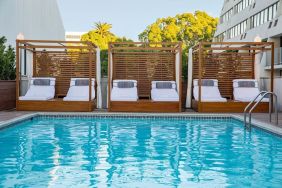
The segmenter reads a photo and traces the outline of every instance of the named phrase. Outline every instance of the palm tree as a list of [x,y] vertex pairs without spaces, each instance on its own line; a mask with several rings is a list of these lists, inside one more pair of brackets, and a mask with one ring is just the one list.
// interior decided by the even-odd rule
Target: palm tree
[[98,22],[94,24],[95,26],[94,28],[97,34],[99,34],[102,38],[106,38],[114,36],[114,35],[110,30],[112,29],[112,25],[107,23]]

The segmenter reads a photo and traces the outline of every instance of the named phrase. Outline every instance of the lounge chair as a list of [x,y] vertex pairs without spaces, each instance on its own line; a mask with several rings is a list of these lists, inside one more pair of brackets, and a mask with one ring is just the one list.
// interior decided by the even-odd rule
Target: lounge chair
[[113,87],[111,93],[111,101],[137,101],[138,99],[137,85],[137,81],[135,80],[113,80]]
[[27,100],[44,101],[49,100],[54,98],[55,94],[55,78],[47,77],[33,77],[35,78],[31,78],[30,85],[30,86],[27,92],[24,96],[19,97],[19,100]]
[[154,101],[179,101],[179,97],[178,93],[176,89],[176,82],[174,81],[152,81],[151,98]]
[[[227,102],[227,99],[222,97],[218,88],[218,80],[214,79],[202,79],[201,90],[201,101],[204,102]],[[199,99],[199,90],[198,79],[196,79],[192,81],[194,86],[193,90],[193,94],[196,101],[200,100]]]
[[[237,80],[233,80],[233,92],[234,100],[236,101],[245,102],[249,102],[253,100],[260,92],[259,87],[258,89],[258,84],[257,80],[251,79],[235,79]],[[263,102],[267,102],[270,100],[266,98],[262,100]]]
[[[65,101],[89,101],[89,78],[71,78],[70,85],[70,87],[68,91],[67,96],[62,99]],[[91,89],[91,100],[94,100],[95,98],[95,91],[94,87],[95,85],[95,80],[96,79],[92,78]]]

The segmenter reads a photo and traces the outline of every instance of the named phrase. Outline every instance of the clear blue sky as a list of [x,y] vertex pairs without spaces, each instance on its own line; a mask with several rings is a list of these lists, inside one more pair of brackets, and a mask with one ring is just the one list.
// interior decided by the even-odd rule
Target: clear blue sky
[[146,27],[148,25],[152,23],[158,18],[165,17],[187,12],[193,12],[196,10],[203,10],[209,13],[210,15],[218,17],[224,0],[58,0],[59,5],[65,28],[66,31],[89,31],[93,26],[93,22],[106,22],[112,24],[113,28],[112,31],[119,36],[124,36],[136,40],[138,39],[138,34],[142,32]]

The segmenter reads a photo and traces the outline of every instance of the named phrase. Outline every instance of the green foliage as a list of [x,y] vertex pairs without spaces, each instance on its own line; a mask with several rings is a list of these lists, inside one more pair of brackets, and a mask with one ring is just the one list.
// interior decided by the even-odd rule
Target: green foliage
[[15,61],[15,54],[14,49],[10,46],[7,47],[5,44],[7,40],[6,39],[5,37],[1,37],[0,40],[0,80],[13,80],[16,78]]
[[89,41],[93,43],[98,46],[101,50],[101,72],[102,76],[106,76],[107,75],[108,63],[108,43],[111,42],[134,42],[130,39],[125,38],[127,37],[119,37],[112,33],[111,30],[112,26],[111,24],[98,22],[98,23],[93,24],[95,25],[94,29],[83,35],[81,39],[83,41]]
[[104,50],[108,48],[108,43],[116,41],[117,37],[110,31],[112,27],[112,25],[111,24],[98,22],[99,23],[95,23],[95,25],[94,29],[83,35],[81,38],[82,41],[89,41],[95,44],[102,50]]
[[143,32],[139,34],[139,40],[145,42],[172,42],[183,41],[183,73],[184,79],[187,79],[187,69],[188,49],[192,47],[201,41],[212,41],[213,36],[218,22],[218,19],[210,16],[206,13],[201,11],[196,11],[194,14],[190,13],[179,14],[174,17],[170,17],[158,19],[157,18],[156,22],[148,26]]

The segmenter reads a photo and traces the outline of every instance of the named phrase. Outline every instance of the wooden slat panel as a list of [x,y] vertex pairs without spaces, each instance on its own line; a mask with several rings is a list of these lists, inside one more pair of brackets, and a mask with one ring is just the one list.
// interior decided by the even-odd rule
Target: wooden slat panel
[[123,52],[121,53],[117,52],[113,53],[113,79],[133,79],[138,81],[138,96],[150,96],[151,86],[151,81],[156,80],[176,80],[175,69],[175,54],[171,52],[170,53],[166,52],[167,53],[161,52],[145,52],[139,51],[141,52],[127,52],[129,53]]
[[[217,53],[210,51],[203,51],[202,56],[202,79],[217,79],[219,83],[219,89],[222,96],[227,98],[232,99],[233,95],[233,79],[249,79],[253,78],[254,67],[253,64],[254,64],[253,53],[239,52],[223,52]],[[199,53],[195,52],[193,55],[193,79],[199,78]]]
[[[42,52],[36,52],[35,58],[36,57],[34,73],[34,77],[46,77],[48,76],[56,78],[56,96],[65,96],[69,88],[70,80],[72,78],[80,77],[89,78],[89,60],[90,52],[79,52],[81,51],[68,52],[64,51],[60,52],[44,51]],[[92,57],[93,57],[91,62],[92,64],[92,73],[91,77],[94,78],[96,77],[96,53],[93,52]]]

